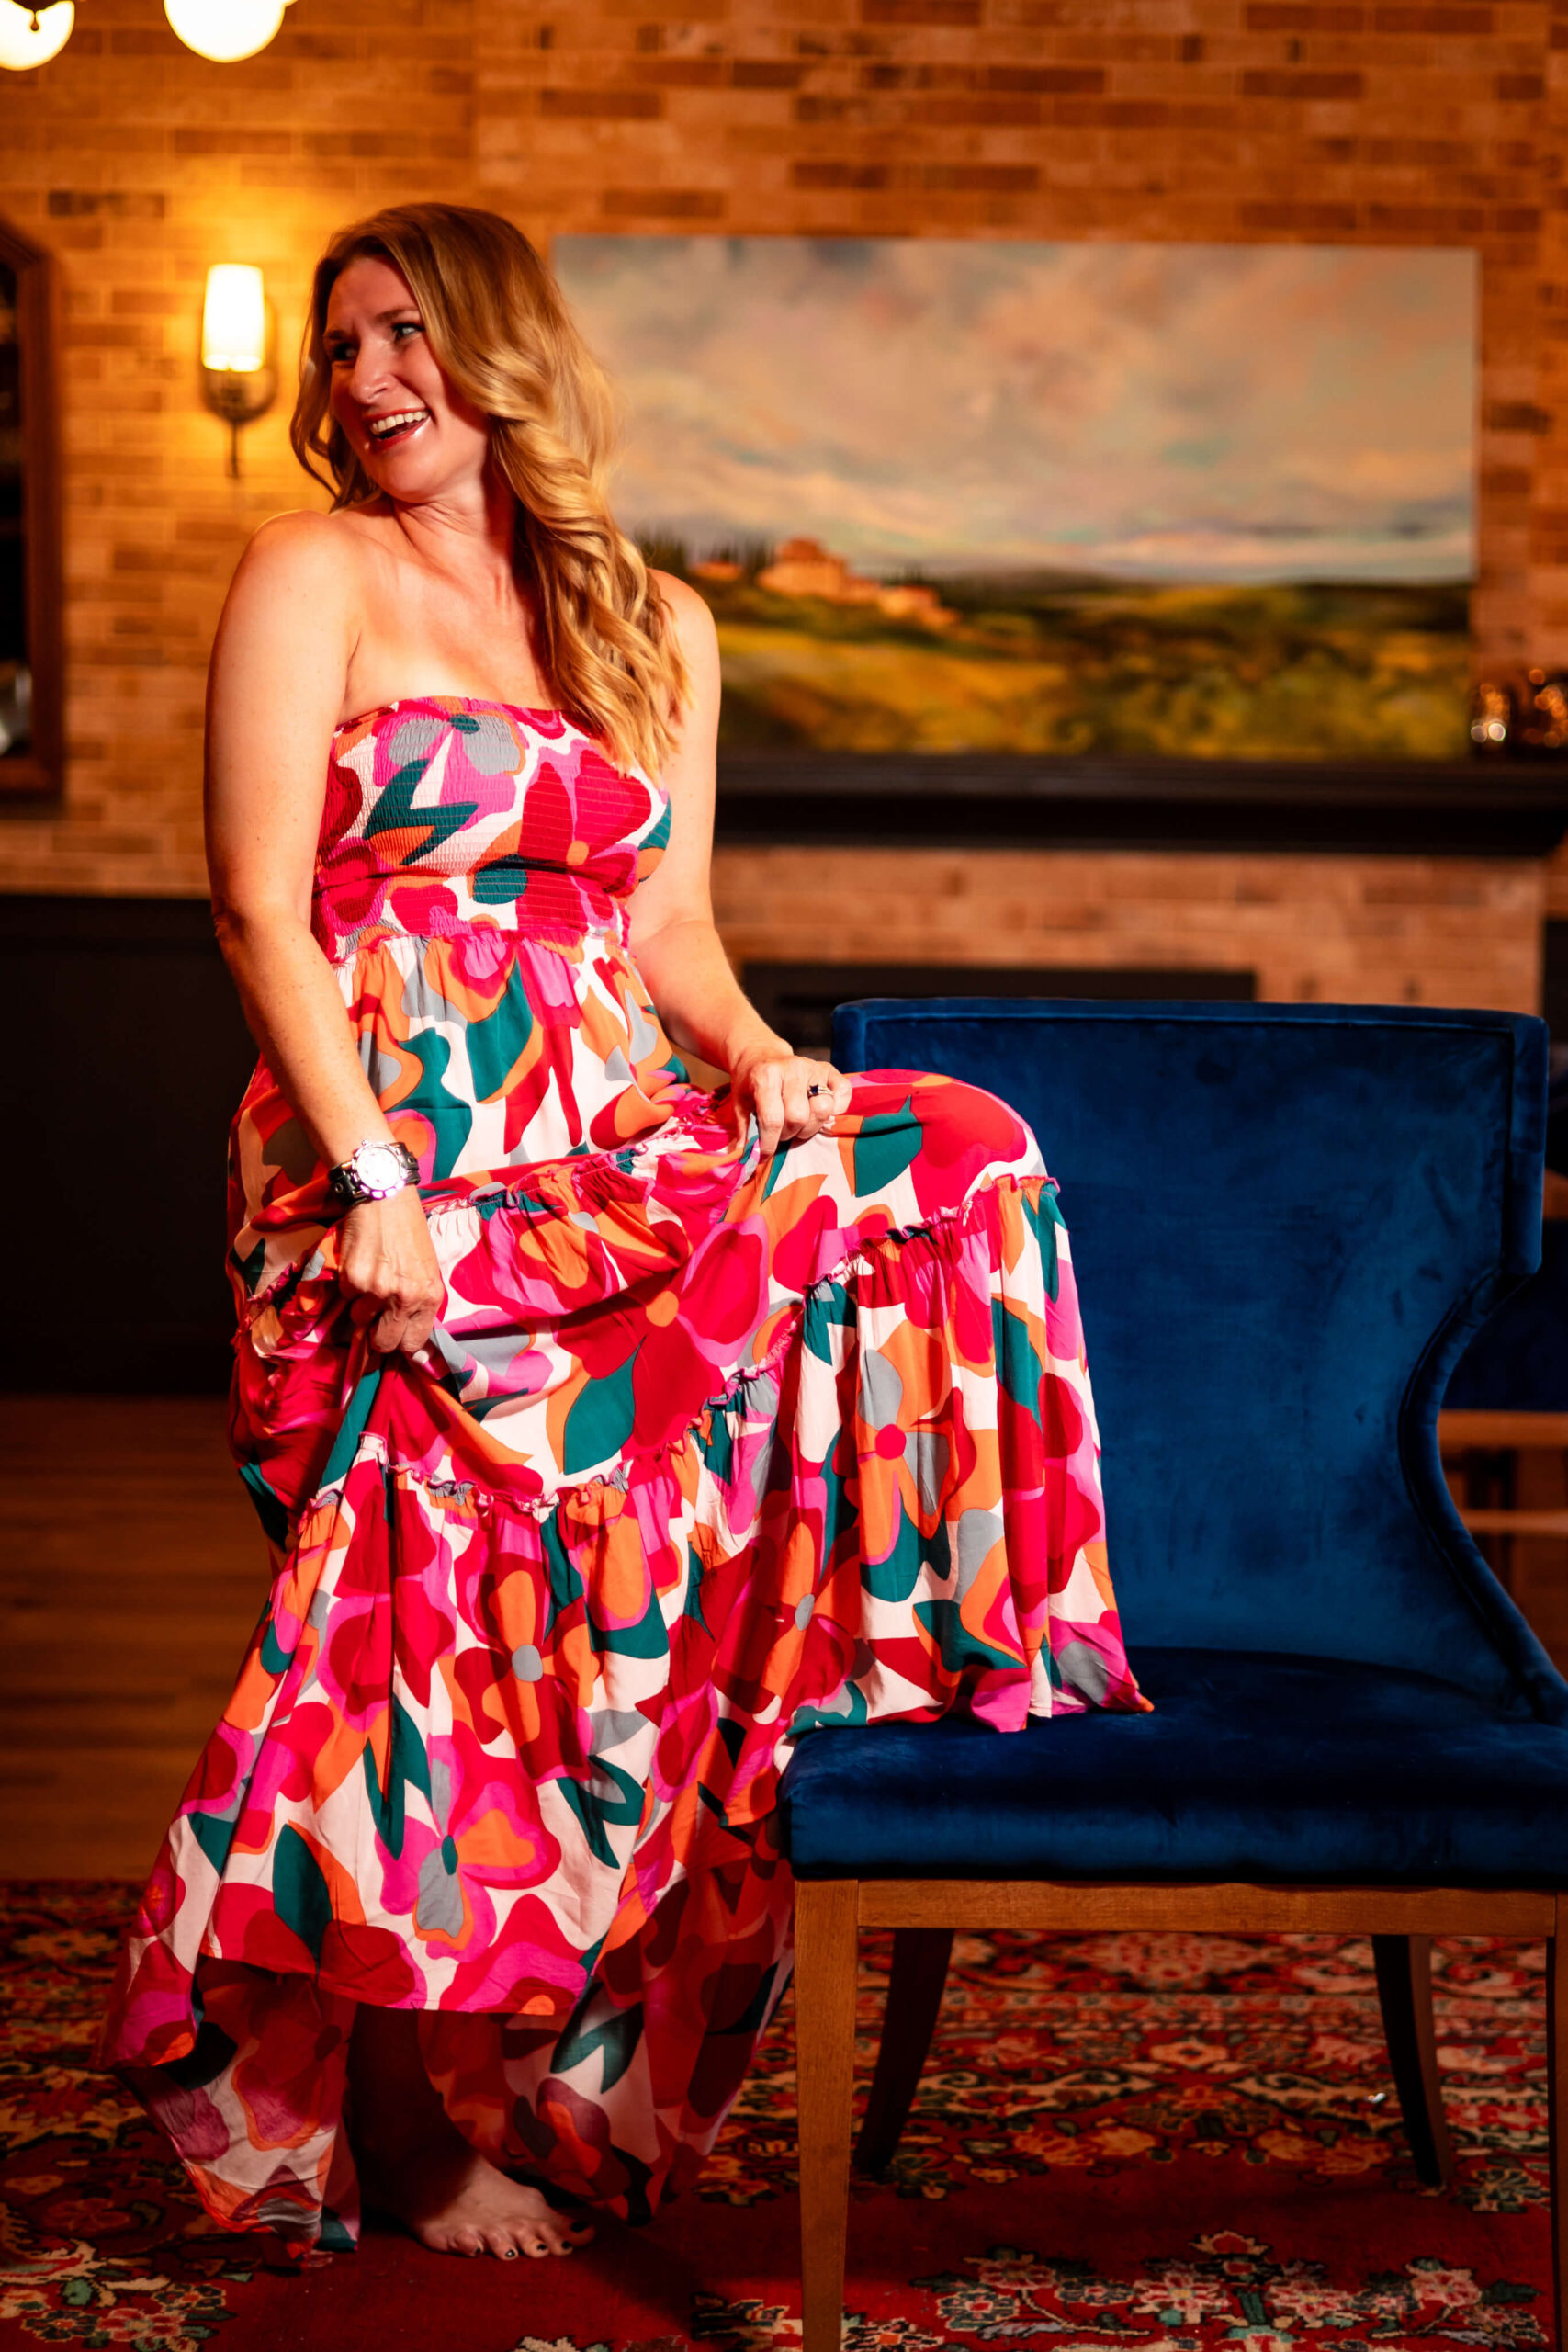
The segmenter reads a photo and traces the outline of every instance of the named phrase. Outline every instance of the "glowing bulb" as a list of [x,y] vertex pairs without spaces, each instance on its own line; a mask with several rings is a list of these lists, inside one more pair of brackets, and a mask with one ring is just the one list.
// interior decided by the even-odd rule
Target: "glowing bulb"
[[261,369],[265,356],[266,323],[263,275],[259,267],[243,265],[220,265],[209,268],[202,324],[202,363],[207,368],[232,373],[248,373]]
[[36,10],[15,0],[0,0],[0,67],[19,71],[39,66],[57,55],[69,39],[75,20],[73,0],[46,0]]
[[285,0],[164,0],[164,14],[178,38],[196,53],[215,62],[233,62],[253,55],[267,45],[280,28]]

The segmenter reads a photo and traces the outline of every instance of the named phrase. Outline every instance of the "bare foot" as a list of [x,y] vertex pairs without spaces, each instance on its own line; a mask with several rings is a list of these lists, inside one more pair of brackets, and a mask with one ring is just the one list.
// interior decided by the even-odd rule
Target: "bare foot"
[[477,2153],[449,2123],[441,2134],[400,2154],[395,2160],[361,2152],[359,2162],[367,2201],[396,2217],[425,2247],[436,2252],[474,2256],[488,2252],[503,2259],[569,2255],[593,2235],[590,2225],[569,2222],[537,2189],[514,2181]]
[[569,2254],[593,2235],[590,2226],[567,2221],[536,2188],[515,2182],[471,2147],[449,2119],[420,2058],[416,2016],[362,2006],[356,2014],[349,2056],[354,2146],[367,2200],[398,2219],[419,2241],[433,2251],[475,2256],[487,2252],[504,2259]]

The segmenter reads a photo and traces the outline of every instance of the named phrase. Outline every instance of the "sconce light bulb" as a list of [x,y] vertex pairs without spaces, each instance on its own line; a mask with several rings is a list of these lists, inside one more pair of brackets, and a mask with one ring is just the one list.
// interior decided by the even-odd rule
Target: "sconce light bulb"
[[71,36],[74,20],[74,0],[0,0],[0,67],[17,71],[32,69],[50,61],[62,50]]
[[285,0],[164,0],[164,15],[178,38],[196,53],[214,62],[230,62],[255,54],[271,41],[281,26]]
[[263,275],[260,267],[245,265],[217,265],[209,269],[202,324],[202,363],[207,368],[232,373],[249,373],[261,369],[265,356],[266,320]]

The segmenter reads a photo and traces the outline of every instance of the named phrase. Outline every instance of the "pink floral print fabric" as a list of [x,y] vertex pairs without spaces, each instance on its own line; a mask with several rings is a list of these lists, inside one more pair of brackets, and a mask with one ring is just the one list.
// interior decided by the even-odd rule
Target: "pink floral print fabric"
[[728,1096],[694,1088],[663,1034],[626,943],[626,902],[668,839],[667,800],[558,714],[426,697],[367,715],[335,739],[314,910],[365,1068],[396,1134],[415,1152],[447,1304],[421,1357],[372,1358],[341,1293],[326,1176],[265,1062],[254,1072],[231,1137],[231,1262],[240,1316],[232,1408],[234,1450],[273,1547],[273,1587],[231,1700],[196,1770],[127,1941],[102,2047],[169,2133],[214,2216],[305,2246],[353,2243],[358,2199],[343,2107],[347,2042],[358,2002],[418,2011],[425,2064],[460,2130],[494,2158],[635,2219],[700,2167],[788,1974],[791,1885],[774,1830],[778,1781],[799,1736],[967,1708],[1001,1731],[1087,1705],[1139,1708],[1109,1581],[1094,1415],[1066,1235],[1032,1136],[1006,1104],[948,1078],[868,1072],[833,1133],[764,1157]]

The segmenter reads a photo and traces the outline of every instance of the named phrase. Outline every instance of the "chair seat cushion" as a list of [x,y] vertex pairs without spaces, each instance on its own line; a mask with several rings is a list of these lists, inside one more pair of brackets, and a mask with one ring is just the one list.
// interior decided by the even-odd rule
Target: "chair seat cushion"
[[1547,1886],[1568,1883],[1568,1729],[1501,1713],[1470,1694],[1424,1676],[1325,1659],[1169,1649],[1137,1653],[1134,1665],[1156,1712],[1144,1715],[1097,1712],[1032,1723],[1020,1734],[1001,1734],[967,1717],[853,1729],[820,1728],[802,1736],[784,1779],[782,1802],[786,1850],[798,1877],[964,1878]]

